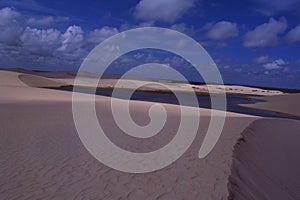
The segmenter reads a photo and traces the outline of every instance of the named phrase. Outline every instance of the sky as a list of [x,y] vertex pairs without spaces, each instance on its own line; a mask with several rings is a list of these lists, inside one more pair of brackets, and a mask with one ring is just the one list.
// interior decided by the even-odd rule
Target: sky
[[[135,0],[121,1],[117,0],[103,1],[87,0],[83,1],[67,0],[55,1],[45,0],[41,1],[31,0],[0,0],[0,68],[21,68],[52,71],[71,70],[77,70],[83,60],[94,47],[104,40],[120,32],[138,27],[153,26],[173,29],[186,34],[194,39],[202,45],[217,64],[225,83],[287,88],[300,88],[300,0],[227,0]],[[121,57],[113,63],[108,73],[123,73],[136,65],[152,62],[157,62],[167,64],[176,69],[185,73],[188,79],[201,82],[201,78],[190,71],[190,67],[186,67],[189,63],[174,54],[152,50],[144,50],[130,53]]]

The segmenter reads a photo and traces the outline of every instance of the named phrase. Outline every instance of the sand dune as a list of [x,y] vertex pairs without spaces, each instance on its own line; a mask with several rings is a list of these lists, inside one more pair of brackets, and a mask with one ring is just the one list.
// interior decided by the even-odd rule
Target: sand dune
[[[121,83],[119,85],[120,88],[134,88],[138,85],[146,85],[138,89],[143,91],[164,92],[170,91],[166,88],[158,85],[157,83],[162,83],[169,86],[171,91],[189,91],[191,86],[195,92],[202,93],[208,93],[208,91],[214,93],[218,93],[223,92],[222,86],[213,84],[203,85],[188,84],[183,82],[170,81],[166,80],[158,80],[143,78],[138,78],[129,76],[125,76]],[[68,85],[74,85],[74,81],[76,76],[76,71],[56,72],[51,72],[33,71],[21,69],[11,69],[8,71],[19,73],[21,80],[33,87],[49,87],[48,84],[54,87],[58,87]],[[227,93],[238,94],[243,94],[263,96],[269,96],[280,95],[284,93],[277,90],[254,88],[256,87],[230,85],[225,85],[224,89]],[[98,88],[113,88],[116,84],[120,76],[116,75],[114,76],[104,75],[98,85]],[[94,74],[86,72],[80,72],[83,81],[80,86],[89,87],[93,86],[94,80],[98,80],[98,76]]]
[[262,119],[254,122],[242,133],[243,137],[239,141],[235,147],[233,165],[229,183],[230,199],[245,200],[267,199],[278,200],[293,200],[300,199],[300,186],[299,182],[300,178],[300,174],[299,170],[300,164],[299,154],[300,128],[300,122],[298,121],[277,119]]
[[21,74],[17,76],[22,82],[29,86],[34,87],[58,87],[65,86],[68,85],[64,83],[59,81],[47,78],[45,78],[40,76],[25,74]]
[[[60,79],[46,78],[14,72],[0,71],[0,104],[1,108],[0,145],[0,199],[130,199],[134,200],[147,199],[188,199],[223,200],[227,199],[229,194],[227,186],[231,168],[233,151],[235,145],[245,128],[260,118],[259,117],[228,112],[223,132],[219,141],[212,152],[204,159],[198,159],[198,153],[210,120],[211,110],[198,108],[201,115],[200,126],[196,139],[190,148],[181,158],[171,165],[161,170],[145,174],[130,174],[117,171],[105,166],[93,158],[84,147],[77,134],[73,120],[72,111],[71,92],[37,88],[42,85],[61,83]],[[96,110],[104,129],[107,130],[108,136],[113,142],[122,148],[136,152],[149,151],[160,148],[168,142],[175,134],[180,117],[180,107],[176,105],[162,104],[166,109],[168,114],[167,122],[163,130],[157,135],[148,139],[137,139],[124,134],[116,125],[112,117],[109,97],[96,96]],[[138,123],[145,124],[148,120],[148,108],[154,103],[150,102],[131,101],[130,106],[133,119]],[[262,135],[261,144],[271,148],[274,138],[270,135]],[[275,163],[284,168],[277,167],[278,176],[282,173],[286,175],[284,160]],[[243,188],[248,191],[248,187],[234,188],[229,193],[243,193]],[[281,141],[294,142],[297,135],[293,134]],[[273,125],[259,120],[258,123],[263,123],[270,132]],[[270,164],[262,162],[259,171],[265,170]],[[288,120],[281,124],[283,128],[291,123],[293,128],[297,126]],[[260,181],[260,177],[253,175],[253,181]],[[272,150],[265,152],[264,156],[272,155]],[[234,171],[238,165],[234,164],[232,177],[235,177]],[[257,131],[256,137],[260,139],[261,132]],[[283,182],[289,187],[291,182]],[[250,163],[247,159],[245,163]],[[296,191],[292,188],[292,192]]]
[[[170,166],[159,171],[145,174],[129,174],[116,171],[105,166],[93,158],[83,146],[77,134],[72,117],[71,102],[71,93],[67,92],[30,87],[22,83],[18,78],[19,73],[11,72],[0,72],[1,76],[9,76],[8,87],[0,78],[1,130],[1,138],[0,193],[1,199],[25,198],[36,199],[132,199],[195,199],[199,198],[206,199],[226,199],[228,195],[227,188],[227,180],[230,173],[231,155],[235,142],[244,128],[257,118],[255,117],[241,114],[229,113],[221,139],[214,150],[207,158],[200,160],[198,154],[210,117],[210,110],[204,109],[198,109],[201,114],[201,128],[195,141],[191,147],[180,159]],[[123,148],[134,151],[147,151],[155,148],[159,148],[172,138],[171,133],[175,133],[180,116],[179,107],[175,105],[163,104],[168,111],[168,121],[164,128],[167,132],[160,133],[155,137],[145,141],[138,139],[133,139],[123,133],[119,130],[111,117],[109,108],[110,98],[97,96],[96,101],[97,112],[104,112],[106,117],[102,118],[102,122],[109,132],[111,140]],[[131,111],[136,120],[143,122],[147,121],[147,108],[154,103],[131,101]]]
[[257,99],[263,100],[260,102],[253,104],[242,105],[240,106],[255,108],[260,109],[273,111],[281,113],[289,114],[291,115],[300,117],[300,108],[299,104],[300,100],[300,94],[287,94],[283,95],[274,96],[266,97],[258,97]]

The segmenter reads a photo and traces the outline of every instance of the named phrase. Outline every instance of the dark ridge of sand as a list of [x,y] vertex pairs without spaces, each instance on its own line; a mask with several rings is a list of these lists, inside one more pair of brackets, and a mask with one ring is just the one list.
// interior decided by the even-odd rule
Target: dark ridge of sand
[[262,100],[262,101],[254,103],[255,104],[241,104],[241,106],[246,107],[258,109],[273,111],[275,112],[287,114],[293,116],[300,117],[300,94],[285,94],[283,95],[270,96],[260,97],[255,97],[255,99]]
[[22,82],[31,87],[58,87],[67,86],[64,83],[50,79],[39,76],[27,74],[21,74],[17,76]]
[[3,71],[17,72],[18,73],[26,74],[40,76],[47,78],[74,78],[76,76],[76,72],[74,71],[40,71],[30,70],[19,68],[6,68],[4,69],[0,69]]
[[277,119],[261,119],[255,121],[251,124],[243,131],[242,136],[238,141],[235,147],[233,155],[233,163],[231,169],[231,174],[229,178],[228,188],[229,192],[229,200],[300,200],[300,161],[299,156],[300,148],[299,144],[300,138],[300,121]]

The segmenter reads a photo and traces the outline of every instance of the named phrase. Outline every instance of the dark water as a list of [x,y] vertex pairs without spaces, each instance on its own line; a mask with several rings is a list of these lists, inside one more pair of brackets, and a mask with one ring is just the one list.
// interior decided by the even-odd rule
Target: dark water
[[[237,104],[252,104],[258,102],[263,101],[256,99],[257,96],[246,95],[242,94],[231,94],[226,94],[227,102],[227,111],[264,117],[284,118],[300,120],[300,118],[293,116],[276,112],[243,107]],[[162,103],[166,103],[179,105],[179,103],[174,93],[161,93],[149,92],[135,91],[130,99],[134,100],[155,102]],[[211,97],[206,94],[197,94],[197,98],[199,107],[204,108],[211,108]],[[96,95],[99,95],[111,97],[113,89],[96,89]],[[124,99],[128,99],[125,97],[128,91],[124,89],[119,91],[118,96],[113,97]],[[49,89],[55,89],[67,91],[73,91],[73,86],[64,86],[66,87],[54,88]],[[92,89],[86,88],[80,88],[80,92],[87,93],[93,93]],[[188,101],[180,105],[191,106],[196,106]],[[220,96],[214,95],[212,98],[216,98],[217,101]],[[223,110],[218,105],[214,108],[216,109]],[[183,91],[181,95],[185,95]]]

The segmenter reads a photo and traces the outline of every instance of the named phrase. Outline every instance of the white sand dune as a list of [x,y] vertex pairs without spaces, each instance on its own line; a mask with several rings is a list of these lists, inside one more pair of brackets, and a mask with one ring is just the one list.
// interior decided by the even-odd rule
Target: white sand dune
[[277,119],[262,119],[254,122],[242,133],[243,137],[239,141],[236,146],[234,152],[234,157],[231,176],[229,185],[230,197],[229,199],[246,200],[268,199],[273,200],[296,200],[300,199],[300,161],[299,157],[300,125],[300,121]]
[[[0,117],[1,123],[0,134],[0,199],[130,199],[134,200],[149,199],[187,199],[224,200],[228,198],[229,193],[227,188],[228,178],[231,172],[232,156],[233,148],[244,129],[256,120],[261,118],[253,116],[234,113],[227,113],[225,126],[220,139],[212,152],[204,159],[198,159],[198,153],[210,120],[211,111],[207,109],[197,108],[201,114],[200,127],[196,139],[190,148],[181,158],[171,165],[161,170],[145,174],[130,174],[117,171],[105,166],[93,158],[84,147],[77,134],[73,120],[72,111],[71,92],[37,88],[40,85],[55,84],[51,78],[45,79],[36,76],[23,76],[22,81],[18,78],[23,73],[0,71]],[[160,148],[168,142],[175,134],[180,117],[180,107],[176,105],[162,104],[166,109],[168,114],[167,122],[162,132],[150,139],[134,139],[124,134],[116,125],[111,114],[109,97],[96,96],[96,109],[99,116],[104,113],[100,119],[101,124],[107,132],[110,139],[119,146],[125,149],[138,152],[149,151]],[[154,103],[148,102],[131,101],[130,106],[133,119],[143,124],[149,120],[147,109]],[[272,145],[272,136],[269,141],[263,140],[267,145]],[[262,169],[269,166],[262,164]],[[266,127],[273,128],[268,123]],[[57,79],[59,83],[64,82]]]
[[[125,76],[123,80],[119,84],[119,88],[136,88],[136,85],[146,85],[138,89],[145,91],[166,92],[168,91],[168,89],[157,84],[158,83],[162,83],[169,86],[169,89],[173,91],[189,91],[192,86],[195,92],[204,93],[208,93],[208,91],[214,93],[218,93],[223,92],[223,88],[227,93],[238,94],[243,94],[263,96],[269,96],[280,95],[284,93],[276,90],[270,90],[257,88],[253,87],[232,85],[225,85],[224,88],[222,86],[213,84],[202,85],[186,84],[188,83],[170,81],[166,80],[156,80],[144,78],[145,79],[128,76]],[[13,69],[10,71],[19,73],[21,76],[21,80],[27,84],[33,87],[50,87],[47,85],[51,85],[53,87],[57,87],[69,85],[74,85],[74,81],[76,76],[76,71],[56,72],[40,72],[21,69]],[[90,73],[86,72],[80,72],[81,80],[81,86],[88,87],[94,86],[95,80],[97,81],[99,77],[95,74]],[[116,75],[114,76],[104,75],[99,83],[97,87],[102,88],[113,88],[116,84],[120,76]],[[44,77],[47,80],[40,80]]]
[[[172,165],[159,171],[145,174],[130,174],[116,171],[105,166],[93,158],[83,146],[77,134],[72,117],[71,102],[71,92],[60,91],[29,87],[18,80],[19,73],[9,72],[1,72],[0,77],[1,135],[0,195],[2,199],[39,199],[144,199],[226,199],[228,195],[227,188],[227,180],[230,173],[231,155],[235,142],[244,128],[257,118],[256,117],[232,113],[228,113],[226,124],[219,143],[207,158],[200,160],[198,154],[210,117],[210,110],[204,109],[198,109],[201,114],[200,128],[195,141],[188,151]],[[96,101],[96,108],[99,113],[104,112],[106,117],[100,120],[109,131],[111,140],[123,148],[134,151],[148,151],[166,144],[176,130],[176,125],[180,117],[179,106],[163,104],[167,110],[169,120],[164,128],[166,132],[157,134],[158,138],[150,138],[145,141],[141,139],[133,139],[127,136],[120,130],[115,125],[109,110],[110,98],[97,96]],[[131,101],[131,111],[136,120],[146,122],[148,117],[148,112],[145,108],[154,103]],[[1,78],[10,76],[7,80]]]
[[[185,83],[167,81],[165,80],[154,81],[152,80],[141,80],[127,79],[123,79],[119,84],[118,82],[118,87],[123,88],[136,88],[136,85],[146,85],[138,89],[145,91],[167,92],[168,90],[167,88],[159,85],[156,83],[161,83],[167,85],[171,91],[190,91],[191,86],[195,92],[202,93],[209,93],[207,92],[215,93],[219,93],[225,91],[229,93],[236,94],[243,94],[263,96],[269,96],[280,95],[284,92],[273,90],[268,90],[252,87],[241,86],[229,85],[225,85],[224,88],[219,85],[210,84],[206,85],[197,85]],[[118,80],[119,79],[103,78],[99,83],[98,88],[114,88]],[[70,86],[74,84],[74,79],[58,79],[63,82],[67,82]],[[91,78],[86,78],[84,82],[84,86],[91,86]]]

